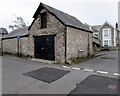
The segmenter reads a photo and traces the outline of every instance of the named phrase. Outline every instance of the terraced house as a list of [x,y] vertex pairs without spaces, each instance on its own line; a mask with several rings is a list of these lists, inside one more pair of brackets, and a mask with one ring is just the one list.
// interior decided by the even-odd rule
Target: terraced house
[[[90,56],[94,55],[93,44],[92,39],[93,41],[92,35],[92,31],[89,30],[89,27],[81,23],[78,19],[63,12],[49,6],[45,4],[41,3],[40,4],[35,13],[33,16],[34,19],[32,23],[28,29],[28,42],[25,43],[28,45],[28,49],[24,47],[24,45],[20,46],[24,49],[21,50],[27,50],[23,52],[26,52],[27,56],[29,56],[33,58],[36,58],[48,60],[53,60],[59,62],[67,62],[72,58],[78,58]],[[6,47],[7,49],[7,45],[4,44]],[[16,48],[15,50],[17,50]],[[8,41],[9,43],[9,40]]]

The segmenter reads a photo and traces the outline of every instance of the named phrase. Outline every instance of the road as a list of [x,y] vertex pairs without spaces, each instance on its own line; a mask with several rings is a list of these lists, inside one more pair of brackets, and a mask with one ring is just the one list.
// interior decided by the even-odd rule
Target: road
[[[64,68],[62,64],[51,64],[43,63],[32,61],[28,59],[24,59],[10,56],[5,55],[2,59],[2,93],[5,94],[69,94],[72,90],[76,88],[76,84],[80,83],[81,82],[87,78],[88,76],[93,75],[105,76],[106,77],[116,78],[119,76],[114,75],[114,73],[118,73],[118,59],[117,52],[112,52],[90,60],[76,65],[72,65],[68,67],[66,67],[66,69],[64,64]],[[61,78],[51,83],[48,83],[35,79],[25,76],[23,74],[28,72],[42,68],[45,68],[43,67],[58,68],[56,69],[66,70],[70,71],[70,72]],[[97,70],[92,72],[83,70],[73,69],[74,67],[77,68],[78,68]],[[109,72],[107,74],[101,73],[97,73],[97,71],[102,71],[100,70]],[[106,59],[105,57],[110,57]],[[113,59],[108,59],[111,58]]]

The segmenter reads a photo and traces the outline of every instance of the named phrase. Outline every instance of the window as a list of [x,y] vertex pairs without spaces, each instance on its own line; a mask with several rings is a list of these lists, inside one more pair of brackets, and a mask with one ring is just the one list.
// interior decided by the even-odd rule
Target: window
[[104,40],[104,46],[108,46],[108,40]]
[[46,24],[47,26],[46,22],[47,24],[46,19],[46,13],[42,13],[41,16],[41,29],[44,28],[46,28]]
[[98,32],[95,32],[94,31],[93,36],[98,37],[99,35],[99,33]]
[[104,31],[104,37],[110,36],[109,35],[109,31],[110,30],[106,29]]

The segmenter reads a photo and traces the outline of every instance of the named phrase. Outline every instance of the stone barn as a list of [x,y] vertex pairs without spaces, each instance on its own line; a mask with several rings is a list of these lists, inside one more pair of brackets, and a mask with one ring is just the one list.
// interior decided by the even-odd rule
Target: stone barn
[[42,3],[40,3],[40,4],[33,16],[34,19],[32,23],[28,29],[29,38],[28,49],[28,55],[34,58],[49,60],[53,60],[59,62],[66,62],[71,59],[74,58],[91,56],[94,55],[93,44],[92,39],[93,41],[93,35],[91,31],[90,32],[89,27],[81,23],[78,19],[63,12],[49,6]]

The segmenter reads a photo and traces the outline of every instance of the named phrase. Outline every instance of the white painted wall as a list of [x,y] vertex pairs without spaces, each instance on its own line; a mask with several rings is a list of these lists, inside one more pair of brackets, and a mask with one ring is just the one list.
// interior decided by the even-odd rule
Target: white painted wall
[[[104,41],[107,40],[108,40],[108,46],[112,46],[111,33],[111,28],[107,28],[102,30],[102,33],[103,37],[102,35],[103,39],[102,37],[103,47],[104,45]],[[109,30],[108,33],[109,31],[109,36],[104,36],[104,30]]]
[[117,42],[116,41],[117,33],[117,32],[114,28],[114,45],[115,47]]
[[118,7],[118,28],[120,31],[120,2],[119,0]]

